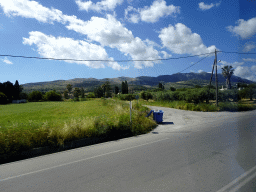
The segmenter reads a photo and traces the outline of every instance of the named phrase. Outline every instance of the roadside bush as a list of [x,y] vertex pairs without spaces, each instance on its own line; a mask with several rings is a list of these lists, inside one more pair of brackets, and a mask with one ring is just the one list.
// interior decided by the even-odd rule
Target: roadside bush
[[144,91],[142,91],[140,95],[141,95],[141,98],[148,101],[149,99],[153,99],[153,97],[152,93]]
[[120,100],[124,100],[131,101],[135,99],[136,95],[132,94],[119,94],[118,97]]
[[7,102],[7,97],[4,93],[0,92],[0,104],[6,104]]
[[50,91],[48,92],[44,95],[44,99],[48,101],[61,101],[62,99],[61,95],[57,93],[55,92],[57,91],[52,90],[54,91]]
[[35,91],[31,92],[28,96],[28,101],[31,102],[36,102],[44,100],[43,99],[43,94],[39,91]]

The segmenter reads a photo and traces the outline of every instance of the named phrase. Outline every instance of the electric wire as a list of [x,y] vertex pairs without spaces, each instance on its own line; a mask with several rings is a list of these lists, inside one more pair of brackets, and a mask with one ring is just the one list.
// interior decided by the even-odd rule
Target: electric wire
[[66,59],[50,58],[36,57],[24,56],[8,55],[0,55],[0,57],[10,57],[19,58],[34,59],[51,60],[61,60],[66,61],[64,60],[71,61],[95,61],[112,62],[124,62],[141,61],[152,61],[167,60],[180,59],[199,56],[206,55],[208,55],[213,53],[215,52],[211,52],[211,53],[202,54],[198,55],[187,56],[183,57],[169,58],[163,59],[159,59],[143,60],[90,60],[74,59]]

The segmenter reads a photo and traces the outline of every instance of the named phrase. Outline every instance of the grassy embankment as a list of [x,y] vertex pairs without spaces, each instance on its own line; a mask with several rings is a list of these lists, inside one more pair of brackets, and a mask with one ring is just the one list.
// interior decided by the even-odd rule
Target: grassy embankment
[[178,109],[194,111],[212,112],[223,111],[244,111],[255,110],[256,108],[256,101],[249,101],[248,99],[244,99],[238,102],[219,102],[218,107],[215,105],[215,101],[210,101],[210,103],[209,104],[203,103],[196,104],[192,103],[188,103],[185,101],[156,101],[149,99],[151,100],[145,101],[147,100],[140,100],[139,103],[143,105],[157,106],[173,108]]
[[129,102],[115,100],[93,99],[93,100],[77,102],[34,102],[23,104],[16,104],[0,105],[0,154],[14,154],[21,151],[44,146],[61,146],[65,142],[84,138],[99,137],[108,135],[128,133],[128,134],[135,135],[146,133],[152,130],[156,125],[152,118],[153,117],[147,118],[145,116],[149,110],[149,109],[140,105],[133,105],[132,118],[132,127],[130,124]]

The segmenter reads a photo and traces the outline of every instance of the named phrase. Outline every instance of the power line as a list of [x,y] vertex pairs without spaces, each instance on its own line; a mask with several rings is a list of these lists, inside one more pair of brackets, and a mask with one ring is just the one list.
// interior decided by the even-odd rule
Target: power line
[[218,52],[229,53],[242,54],[256,54],[256,53],[244,53],[234,52],[230,52],[220,51],[216,51]]
[[[23,56],[7,55],[0,55],[0,57],[10,57],[19,58],[34,59],[51,60],[60,60],[67,61],[93,61],[110,62],[123,62],[140,61],[155,61],[166,60],[181,59],[185,58],[194,57],[205,55],[208,55],[216,52],[211,52],[209,53],[204,54],[196,55],[181,57],[172,58],[160,59],[143,60],[88,60],[72,59],[65,59],[51,58],[35,57]],[[217,51],[218,52],[228,53],[243,54],[256,54],[256,53],[245,53],[233,52]]]
[[208,55],[197,62],[191,65],[183,70],[177,73],[180,73],[193,66],[200,62],[210,55],[209,53]]
[[205,55],[207,54],[208,55],[212,53],[215,53],[213,52],[204,54],[196,55],[195,55],[183,57],[172,58],[160,59],[144,60],[86,60],[70,59],[66,59],[50,58],[35,57],[23,56],[7,55],[0,55],[0,57],[11,57],[18,58],[35,59],[42,59],[47,60],[45,59],[54,60],[62,60],[66,61],[64,60],[71,61],[95,61],[112,62],[122,62],[139,61],[153,61],[166,60],[179,59],[193,57]]

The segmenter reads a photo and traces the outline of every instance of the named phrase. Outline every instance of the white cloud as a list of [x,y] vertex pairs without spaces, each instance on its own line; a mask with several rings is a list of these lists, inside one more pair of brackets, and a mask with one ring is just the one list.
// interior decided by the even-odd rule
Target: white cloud
[[248,52],[255,48],[256,47],[254,42],[250,42],[246,43],[244,47],[243,52]]
[[[29,45],[36,44],[38,53],[43,57],[50,58],[54,58],[65,59],[70,58],[80,60],[113,60],[113,58],[109,58],[104,48],[98,45],[92,44],[85,41],[74,40],[71,38],[60,37],[48,36],[41,32],[35,31],[29,32],[29,38],[23,38],[23,44],[27,44]],[[84,64],[89,67],[94,68],[104,68],[105,66],[103,62],[81,61],[70,61],[66,60],[65,62],[81,64]],[[116,70],[125,69],[116,62],[110,62],[106,64]]]
[[159,37],[161,40],[164,47],[166,47],[173,52],[177,54],[193,54],[197,55],[202,54],[213,52],[215,51],[216,47],[213,45],[209,47],[206,47],[203,43],[201,38],[200,35],[191,32],[191,29],[181,23],[177,23],[174,28],[172,25],[167,26],[169,27],[163,28],[160,32]]
[[168,52],[162,51],[160,52],[163,54],[163,58],[166,59],[172,57],[172,55],[167,53]]
[[16,1],[18,0],[9,0],[7,1],[0,1],[0,5],[3,9],[4,13],[8,16],[21,16],[27,18],[34,18],[41,22],[47,23],[46,22],[52,23],[52,21],[62,22],[62,13],[60,10],[47,8],[41,5],[37,2],[36,1],[22,0]]
[[243,20],[244,19],[239,19],[236,23],[239,25],[234,27],[233,26],[229,26],[228,25],[227,30],[233,33],[234,35],[239,36],[243,39],[246,39],[251,37],[256,34],[256,17],[252,18],[247,21]]
[[14,64],[6,57],[3,59],[2,60],[3,62],[7,64]]
[[[156,22],[162,17],[173,15],[173,17],[176,13],[180,13],[180,7],[178,6],[171,5],[167,6],[165,1],[163,0],[155,0],[151,6],[150,7],[146,6],[144,8],[140,9],[136,9],[131,6],[127,6],[129,7],[125,10],[125,18],[129,21],[134,23],[138,23],[140,19],[141,20],[145,22],[155,23]],[[134,12],[134,13],[129,15],[129,12]]]
[[239,77],[247,79],[252,81],[256,81],[256,65],[254,65],[250,67],[244,66],[239,66],[235,69],[234,74],[235,75]]
[[[126,28],[118,21],[113,16],[108,14],[106,18],[92,17],[90,21],[84,22],[78,22],[70,23],[67,27],[68,29],[73,30],[79,33],[86,35],[90,40],[98,42],[103,46],[108,46],[112,48],[116,48],[123,53],[132,57],[133,60],[144,60],[159,59],[158,51],[153,48],[155,45],[153,41],[147,40],[146,39],[144,43],[139,37],[134,37],[131,31]],[[142,68],[142,66],[153,66],[153,63],[153,62],[148,62],[136,61],[134,63],[136,68]],[[149,45],[150,43],[154,45]],[[154,62],[155,63],[159,62]]]
[[153,2],[153,4],[149,7],[145,7],[141,10],[140,14],[141,16],[141,20],[146,22],[150,22],[154,23],[158,21],[159,19],[160,18],[165,16],[172,15],[176,13],[180,13],[180,8],[173,5],[166,6],[166,2],[163,0],[157,0]]
[[[34,1],[22,0],[18,1],[12,0],[7,0],[8,3],[1,1],[0,4],[3,7],[5,14],[9,15],[26,17],[27,18],[33,18],[39,21],[52,23],[54,21],[61,22],[59,23],[66,24],[67,29],[76,31],[76,32],[87,36],[88,41],[94,41],[98,42],[103,46],[108,46],[112,48],[116,48],[123,53],[130,56],[133,60],[159,59],[158,51],[154,49],[152,45],[147,45],[147,42],[144,42],[140,39],[133,36],[132,32],[123,26],[114,16],[107,14],[105,18],[95,17],[91,17],[90,21],[84,21],[80,19],[73,15],[73,16],[62,14],[62,12],[56,9],[49,9],[45,7]],[[135,66],[142,69],[142,66],[153,66],[154,63],[159,63],[159,61],[154,62],[150,61],[144,62],[140,61],[138,62],[134,62]],[[47,44],[42,44],[43,41],[39,41],[37,36],[36,42],[42,42],[37,45],[39,50],[45,48],[50,42],[47,41]],[[89,49],[94,45],[90,44],[85,46]],[[51,54],[46,52],[42,51],[42,54],[44,55]],[[94,61],[93,67],[98,65]],[[103,48],[99,46],[99,50],[102,51]],[[34,36],[30,36],[30,39],[36,37]],[[87,63],[89,67],[89,64],[91,67],[91,63]],[[46,38],[49,39],[50,35]],[[133,46],[133,49],[129,48]],[[98,56],[94,57],[98,59]],[[42,34],[40,37],[43,38]],[[53,45],[50,46],[53,48]]]
[[204,72],[204,71],[200,69],[199,71],[198,69],[198,73],[200,73]]
[[222,61],[217,63],[220,63],[218,66],[219,69],[223,68],[223,67],[228,65],[229,67],[230,65],[234,68],[240,66],[244,64],[244,62],[236,62],[238,61],[231,63],[224,61]]
[[122,4],[123,2],[123,0],[103,0],[99,2],[95,3],[94,4],[91,0],[83,2],[80,0],[76,0],[76,4],[77,4],[80,10],[86,10],[88,12],[90,10],[92,10],[98,12],[105,11],[109,11],[107,10],[113,11],[117,6]]
[[144,41],[148,46],[159,47],[160,49],[161,46],[156,43],[155,42],[148,39],[144,40]]
[[248,62],[256,62],[256,59],[250,58],[243,58],[243,61]]
[[218,7],[219,6],[221,2],[214,4],[213,3],[209,4],[205,4],[204,2],[200,2],[199,4],[199,8],[202,10],[208,10],[214,7],[214,6]]

